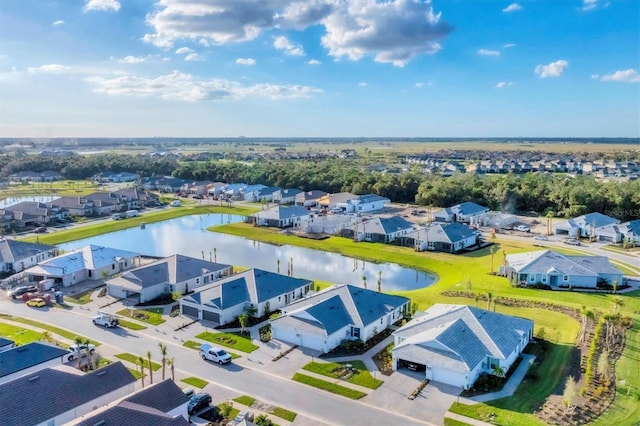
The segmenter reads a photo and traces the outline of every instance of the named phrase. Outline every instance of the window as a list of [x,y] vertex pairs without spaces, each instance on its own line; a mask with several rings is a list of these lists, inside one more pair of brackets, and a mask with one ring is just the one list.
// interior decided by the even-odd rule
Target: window
[[546,275],[542,277],[542,282],[545,283],[547,282],[547,277]]
[[533,283],[535,281],[535,277],[533,274],[529,276],[529,281]]
[[199,284],[200,283],[200,279],[198,277],[196,280],[196,284]]
[[492,370],[498,367],[499,367],[499,359],[490,357],[487,357],[487,366]]
[[563,277],[563,281],[568,281],[569,277],[568,275],[564,275]]
[[112,264],[111,266],[113,271],[115,268],[115,264]]
[[352,327],[351,330],[351,336],[357,339],[360,338],[360,328],[354,327]]

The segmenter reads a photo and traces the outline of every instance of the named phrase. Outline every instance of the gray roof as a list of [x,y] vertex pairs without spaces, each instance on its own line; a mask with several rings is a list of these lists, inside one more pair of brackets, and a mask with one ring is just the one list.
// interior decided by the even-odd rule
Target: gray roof
[[299,193],[296,195],[296,199],[301,201],[314,200],[315,200],[328,194],[324,191],[318,190],[310,190],[312,191],[307,191]]
[[391,201],[388,198],[380,196],[376,194],[363,194],[365,195],[360,195],[356,197],[357,202],[361,204],[365,203],[369,203],[381,201],[386,203]]
[[278,187],[265,187],[267,188],[263,188],[257,192],[257,197],[271,195],[274,193],[282,190],[282,188]]
[[600,228],[606,226],[620,223],[619,220],[598,212],[593,212],[574,218],[568,220],[568,221],[557,223],[553,228],[564,229],[569,229],[573,228],[586,229],[590,227]]
[[122,259],[132,259],[140,254],[124,250],[94,245],[89,245],[44,261],[29,269],[33,274],[42,272],[48,275],[57,275],[68,274],[75,271],[90,270],[97,270],[117,262]]
[[187,403],[189,399],[183,391],[170,379],[166,379],[142,390],[126,398],[125,400],[132,403],[147,406],[164,412],[168,412],[183,404]]
[[328,194],[328,204],[330,205],[334,205],[338,203],[345,203],[350,200],[357,198],[357,196],[353,194],[346,192],[339,192],[341,193]]
[[336,295],[306,309],[306,313],[313,317],[329,335],[342,328],[353,323],[342,301],[338,295]]
[[601,273],[610,274],[622,274],[622,272],[613,266],[606,256],[572,255],[566,255],[550,250],[537,251],[506,255],[506,263],[518,273],[537,274],[548,274],[552,272],[557,274],[570,275],[596,276]]
[[0,263],[11,263],[34,256],[40,253],[53,250],[57,247],[52,246],[9,239],[0,239]]
[[173,417],[154,409],[127,402],[121,402],[120,404],[91,416],[80,422],[76,423],[76,426],[135,426],[142,425],[165,426],[187,426],[191,424],[181,416]]
[[427,234],[425,240],[428,241],[454,243],[474,236],[474,232],[465,225],[457,222],[447,223],[439,223],[433,222],[426,230]]
[[[44,203],[32,201],[22,201],[22,202],[9,206],[4,207],[4,210],[10,211],[15,214],[20,213],[24,215],[35,217],[46,216],[50,216],[55,215],[55,211],[52,208],[51,204]],[[58,199],[53,202],[57,203]]]
[[310,212],[306,208],[299,206],[288,206],[278,205],[265,210],[261,211],[251,215],[257,217],[264,219],[279,220],[298,217],[309,216]]
[[531,335],[533,328],[533,321],[527,319],[510,316],[464,305],[457,305],[435,304],[422,315],[416,317],[404,326],[394,332],[394,335],[402,337],[403,341],[392,350],[397,354],[410,349],[402,349],[408,346],[419,346],[422,353],[421,363],[430,364],[438,360],[442,361],[443,352],[448,353],[448,363],[462,362],[467,370],[472,370],[487,356],[505,359],[518,347],[523,335]]
[[467,216],[480,213],[485,212],[489,210],[488,208],[478,204],[471,202],[464,202],[444,209],[447,213]]
[[640,219],[635,220],[619,224],[606,226],[597,233],[604,235],[620,234],[627,238],[634,237],[640,237]]
[[4,377],[18,372],[37,365],[46,362],[56,359],[68,354],[68,350],[42,342],[33,342],[27,344],[18,346],[9,350],[0,353],[0,377]]
[[383,234],[385,235],[404,230],[413,229],[414,224],[406,220],[400,216],[394,216],[390,217],[376,217],[362,222],[363,229],[369,234]]
[[[54,369],[47,369],[27,375],[0,385],[0,418],[3,424],[10,425],[31,425],[41,423],[128,385],[133,385],[137,381],[132,374],[121,362],[118,361],[86,374],[80,374]],[[24,403],[27,396],[34,397],[34,403]],[[46,397],[38,398],[42,393],[46,391]]]

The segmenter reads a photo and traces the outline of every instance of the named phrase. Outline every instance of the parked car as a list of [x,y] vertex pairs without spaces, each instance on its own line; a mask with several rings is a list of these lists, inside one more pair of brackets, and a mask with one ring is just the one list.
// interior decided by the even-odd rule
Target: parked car
[[207,393],[198,393],[190,398],[188,405],[188,414],[193,415],[202,409],[208,407],[212,401],[212,397]]
[[225,364],[231,362],[232,358],[226,351],[221,348],[207,344],[202,344],[199,351],[200,355],[203,360],[207,360],[221,364]]
[[169,204],[171,208],[172,207],[177,207],[181,206],[181,201],[179,200],[174,200]]
[[119,220],[123,219],[123,215],[120,213],[113,213],[115,214],[111,214],[113,215],[111,216],[113,220]]
[[43,226],[39,227],[38,227],[33,230],[34,233],[43,233],[47,231],[47,227]]
[[23,295],[27,293],[36,292],[39,290],[36,286],[21,286],[15,288],[9,292],[9,294],[12,298],[13,299],[17,299],[18,297]]
[[515,229],[522,232],[530,232],[531,230],[528,226],[522,225],[520,225],[515,228]]
[[82,357],[87,356],[88,353],[92,355],[95,351],[95,345],[91,344],[73,344],[68,347],[69,355],[67,360],[72,361],[78,356]]
[[565,240],[564,243],[570,245],[580,246],[581,244],[579,240],[572,238]]
[[103,327],[110,328],[115,327],[119,325],[119,319],[115,316],[107,314],[99,314],[94,316],[92,322],[93,320],[94,325],[105,326]]
[[534,236],[535,241],[536,240],[542,241],[546,241],[549,239],[546,236],[542,235],[538,235]]
[[26,302],[27,306],[34,307],[42,307],[46,306],[46,302],[44,299],[37,297],[38,298],[33,298],[29,300]]

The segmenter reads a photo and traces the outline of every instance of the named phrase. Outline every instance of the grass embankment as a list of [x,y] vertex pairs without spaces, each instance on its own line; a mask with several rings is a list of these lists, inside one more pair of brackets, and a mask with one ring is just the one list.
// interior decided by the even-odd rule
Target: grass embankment
[[126,308],[118,311],[117,314],[126,317],[139,321],[147,323],[151,325],[159,325],[167,321],[162,318],[163,310],[162,308],[138,309],[133,310]]
[[98,223],[89,223],[64,229],[52,231],[48,233],[21,239],[22,241],[35,242],[37,241],[42,244],[56,245],[100,235],[111,232],[137,227],[142,223],[148,224],[167,220],[188,215],[218,213],[240,215],[249,215],[259,210],[243,206],[224,207],[209,205],[192,205],[175,208],[169,208],[158,210],[145,210],[142,215],[135,217],[117,221],[111,220],[101,221]]
[[202,389],[208,385],[209,383],[208,381],[195,377],[188,377],[181,380],[181,381],[189,385]]
[[[36,328],[42,329],[58,335],[72,341],[79,337],[84,341],[86,338],[64,329],[59,328],[48,324],[33,320],[14,316],[6,314],[0,314],[0,318],[4,318],[8,320],[25,324],[30,325]],[[89,339],[90,343],[94,344],[97,347],[102,343]]]
[[297,373],[293,376],[293,380],[320,389],[352,399],[359,399],[365,397],[366,393],[343,386],[326,381],[302,374]]
[[147,329],[147,327],[140,324],[125,320],[121,319],[119,319],[119,325],[122,327],[136,331]]
[[[139,357],[133,354],[127,353],[122,353],[114,355],[118,358],[122,360],[127,361],[136,365],[140,365],[139,361]],[[159,370],[162,366],[158,363],[151,361],[152,370],[155,371]],[[149,369],[149,362],[147,358],[143,355],[143,364],[144,368]]]
[[376,389],[384,382],[374,378],[367,369],[364,363],[358,360],[354,360],[352,361],[334,363],[328,362],[330,363],[311,362],[302,367],[303,369],[335,379],[339,379],[341,374],[345,372],[345,365],[350,364],[355,369],[355,373],[345,381],[358,385],[372,389]]
[[250,353],[258,349],[259,347],[251,342],[250,336],[241,335],[233,333],[203,332],[194,337],[222,346],[223,346],[243,352]]

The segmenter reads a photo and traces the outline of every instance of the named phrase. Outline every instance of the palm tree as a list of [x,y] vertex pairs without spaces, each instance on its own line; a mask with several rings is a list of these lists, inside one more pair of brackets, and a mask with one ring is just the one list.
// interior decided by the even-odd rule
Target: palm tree
[[139,355],[138,360],[140,367],[141,378],[142,388],[144,388],[145,384],[144,380],[145,378],[144,360],[142,356],[140,356]]
[[217,248],[214,247],[213,249],[214,257],[214,262],[218,263],[217,262]]
[[493,374],[499,377],[503,377],[505,376],[505,372],[504,368],[498,365],[493,368]]
[[382,278],[382,271],[378,271],[377,289],[379,293],[381,292]]
[[165,343],[159,342],[158,345],[162,356],[161,360],[162,366],[162,379],[164,382],[165,378],[165,372],[167,361],[167,357],[166,359],[167,353],[167,346]]
[[620,309],[624,306],[624,301],[622,297],[616,297],[614,300],[614,313],[618,313]]
[[81,350],[80,348],[83,342],[82,338],[78,336],[76,336],[74,340],[74,342],[76,346],[76,351],[75,355],[77,358],[77,368],[81,370],[81,362],[82,358],[81,354]]
[[246,327],[248,324],[249,320],[249,316],[247,312],[244,312],[239,315],[238,316],[238,320],[240,324],[241,328],[241,334],[244,334],[246,331]]
[[92,369],[92,351],[90,351],[89,346],[91,342],[90,341],[88,338],[85,338],[82,343],[84,344],[86,348],[87,360],[87,367],[88,369]]
[[493,276],[494,272],[494,256],[497,251],[498,248],[496,244],[492,245],[492,246],[490,250],[491,260],[491,268],[490,272]]
[[367,280],[366,275],[362,275],[362,279],[364,288],[367,289],[367,285],[366,280]]
[[475,294],[474,298],[475,302],[476,309],[478,306],[478,302],[480,297],[479,294]]
[[153,384],[153,373],[151,357],[151,351],[147,351],[148,366],[150,379],[150,384]]
[[489,292],[487,294],[487,310],[490,310],[491,306],[492,298],[492,294],[493,293]]
[[587,323],[589,319],[593,319],[594,315],[595,314],[584,305],[582,305],[580,313],[581,313],[581,322],[582,320],[581,329],[581,335],[579,341],[583,341],[585,336],[587,327]]

